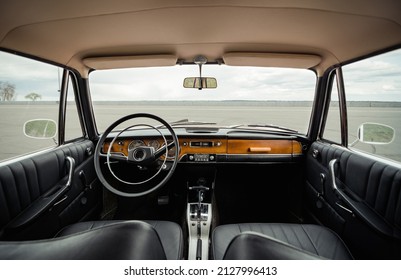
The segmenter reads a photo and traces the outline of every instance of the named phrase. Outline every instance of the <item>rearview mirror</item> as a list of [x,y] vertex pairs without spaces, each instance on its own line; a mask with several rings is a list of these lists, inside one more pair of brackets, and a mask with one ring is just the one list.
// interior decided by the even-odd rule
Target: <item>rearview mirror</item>
[[395,135],[395,132],[393,128],[389,126],[381,124],[373,123],[363,123],[358,129],[358,138],[361,142],[369,144],[387,144],[391,143],[394,139]]
[[37,120],[32,120],[25,122],[23,130],[25,135],[26,136],[31,138],[40,139],[50,139],[55,137],[57,133],[57,126],[56,122],[50,119],[35,119]]
[[184,88],[196,88],[200,90],[204,88],[217,88],[217,81],[215,78],[209,77],[187,77],[186,79],[185,77],[183,84]]

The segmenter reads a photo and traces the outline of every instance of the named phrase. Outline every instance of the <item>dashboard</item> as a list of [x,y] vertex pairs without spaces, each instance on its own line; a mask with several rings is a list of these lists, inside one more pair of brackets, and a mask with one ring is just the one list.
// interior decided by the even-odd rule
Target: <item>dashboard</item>
[[[242,133],[225,133],[221,131],[215,135],[200,135],[185,131],[177,134],[179,141],[179,157],[180,162],[195,162],[199,163],[212,162],[216,162],[273,161],[292,161],[301,156],[302,156],[302,144],[293,137],[272,135],[266,134]],[[166,146],[164,140],[161,136],[147,135],[145,132],[142,136],[126,135],[115,140],[111,148],[110,145],[113,139],[107,139],[104,144],[102,149],[102,153],[106,154],[109,149],[111,153],[120,154],[127,156],[130,149],[141,146],[153,147],[156,150]],[[167,160],[171,160],[177,151],[175,146],[168,151]],[[169,144],[172,141],[166,137]]]

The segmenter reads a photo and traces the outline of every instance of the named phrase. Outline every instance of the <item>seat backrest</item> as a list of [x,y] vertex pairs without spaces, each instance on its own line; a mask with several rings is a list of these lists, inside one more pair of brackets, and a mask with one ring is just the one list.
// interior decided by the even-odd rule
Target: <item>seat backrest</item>
[[7,260],[124,260],[165,260],[166,256],[158,235],[152,226],[144,222],[134,221],[129,221],[105,226],[88,231],[57,238],[37,241],[17,241],[0,242],[0,259]]
[[270,237],[253,232],[245,232],[236,236],[229,245],[224,256],[224,260],[315,260],[324,259],[322,257],[300,249]]

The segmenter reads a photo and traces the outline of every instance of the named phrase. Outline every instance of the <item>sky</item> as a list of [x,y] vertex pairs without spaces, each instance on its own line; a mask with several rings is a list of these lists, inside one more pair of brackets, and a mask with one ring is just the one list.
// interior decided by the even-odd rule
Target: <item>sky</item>
[[[312,71],[300,69],[267,68],[255,67],[235,67],[212,65],[205,65],[202,70],[202,76],[217,77],[218,89],[205,89],[201,91],[194,89],[184,89],[182,85],[184,77],[200,75],[197,65],[168,67],[109,70],[96,71],[90,74],[90,82],[93,101],[104,100],[282,100],[309,101],[313,99],[316,79],[315,75]],[[393,52],[343,67],[347,98],[350,101],[368,100],[373,101],[401,101],[401,50]],[[59,78],[62,71],[54,66],[36,62],[31,60],[0,52],[0,82],[10,82],[16,86],[16,101],[24,101],[27,94],[34,92],[40,94],[43,100],[58,100]]]
[[278,69],[242,67],[231,67],[223,65],[204,65],[201,74],[206,77],[216,77],[218,85],[216,89],[185,89],[182,85],[185,77],[199,76],[199,68],[195,65],[180,66],[144,69],[140,68],[127,70],[99,71],[94,72],[90,75],[91,89],[93,100],[113,100],[115,94],[121,100],[133,100],[133,96],[143,100],[296,100],[312,100],[316,78],[314,73],[310,71],[289,69]]

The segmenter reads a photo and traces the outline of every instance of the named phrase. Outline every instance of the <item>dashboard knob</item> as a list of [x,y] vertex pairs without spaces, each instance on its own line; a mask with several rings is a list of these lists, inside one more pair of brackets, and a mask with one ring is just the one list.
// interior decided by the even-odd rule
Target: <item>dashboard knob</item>
[[193,161],[194,160],[194,156],[192,155],[190,155],[189,158],[190,161]]
[[215,157],[212,155],[210,155],[209,159],[211,160],[209,161],[214,161]]

